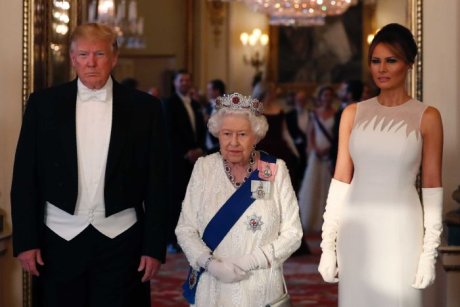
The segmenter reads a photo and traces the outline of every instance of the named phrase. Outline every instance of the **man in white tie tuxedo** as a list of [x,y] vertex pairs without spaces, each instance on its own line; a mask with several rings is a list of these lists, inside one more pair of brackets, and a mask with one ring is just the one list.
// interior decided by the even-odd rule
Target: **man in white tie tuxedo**
[[164,123],[159,101],[150,95],[121,85],[109,75],[117,62],[118,52],[115,32],[109,27],[98,24],[85,24],[77,27],[71,37],[70,58],[77,75],[76,79],[68,83],[33,93],[29,96],[16,152],[11,195],[14,253],[20,261],[24,270],[37,277],[38,291],[42,305],[49,307],[75,306],[150,307],[150,282],[165,259],[166,184],[168,173],[166,160]]

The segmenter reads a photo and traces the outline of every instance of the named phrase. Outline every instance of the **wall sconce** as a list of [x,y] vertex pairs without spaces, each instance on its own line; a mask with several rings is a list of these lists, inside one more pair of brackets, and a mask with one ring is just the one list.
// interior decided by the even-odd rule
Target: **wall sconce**
[[268,43],[269,39],[268,35],[264,33],[259,29],[255,28],[250,35],[245,32],[241,33],[240,38],[245,50],[248,54],[243,54],[243,59],[246,64],[250,64],[256,71],[256,73],[260,73],[261,68],[264,64],[265,60],[264,52]]
[[378,29],[373,33],[367,35],[367,43],[370,45],[372,42],[374,38],[378,31],[379,33],[380,29],[380,28]]

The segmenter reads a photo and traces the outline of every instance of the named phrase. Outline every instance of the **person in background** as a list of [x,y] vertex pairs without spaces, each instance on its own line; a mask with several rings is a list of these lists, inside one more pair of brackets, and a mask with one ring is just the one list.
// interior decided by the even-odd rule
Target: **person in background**
[[[339,149],[335,173],[330,186],[322,230],[321,258],[318,270],[326,282],[339,282],[339,307],[390,307],[403,306],[422,307],[422,290],[432,284],[435,278],[435,263],[442,230],[442,212],[443,200],[442,173],[443,127],[438,110],[411,97],[406,88],[408,74],[414,63],[417,52],[417,46],[411,32],[400,24],[387,24],[376,34],[369,48],[368,64],[374,81],[380,90],[378,97],[347,106],[341,118],[339,137]],[[416,177],[421,168],[421,202],[416,186]]]
[[333,174],[335,169],[336,161],[337,157],[338,145],[339,125],[341,116],[343,111],[348,104],[355,103],[361,101],[361,98],[363,91],[364,84],[359,80],[349,80],[344,82],[343,82],[341,86],[338,91],[338,95],[341,101],[338,109],[335,114],[334,125],[332,132],[332,136],[333,140],[332,145],[330,150],[331,170],[331,174]]
[[130,77],[123,79],[121,82],[121,84],[127,87],[134,89],[138,89],[139,83],[140,82],[136,79],[131,77]]
[[296,196],[291,184],[289,173],[283,160],[271,156],[255,149],[256,144],[265,136],[268,128],[267,122],[262,112],[263,108],[262,103],[254,99],[236,93],[217,99],[216,111],[210,117],[208,127],[212,134],[219,139],[220,151],[197,160],[188,186],[176,232],[179,243],[183,250],[191,267],[188,280],[184,287],[184,294],[190,303],[197,307],[220,306],[263,306],[283,295],[283,278],[282,267],[285,260],[299,247],[302,235]]
[[[210,117],[215,111],[216,100],[218,96],[223,96],[226,92],[225,88],[225,84],[222,80],[218,79],[214,79],[209,81],[207,85],[207,92],[208,102],[205,108],[205,122],[207,123]],[[213,153],[219,151],[219,143],[217,138],[212,135],[208,129],[206,135],[206,139],[205,144],[207,153]]]
[[285,114],[280,103],[279,104],[275,85],[261,80],[253,89],[252,97],[264,103],[264,115],[267,120],[269,125],[269,129],[265,138],[258,143],[258,149],[274,155],[285,161],[291,176],[291,180],[295,190],[297,190],[298,186],[296,171],[297,170],[300,156],[292,138],[288,131]]
[[165,192],[168,173],[164,161],[168,159],[162,145],[165,141],[162,113],[158,101],[150,95],[121,85],[109,75],[118,59],[117,35],[109,26],[93,23],[78,25],[71,36],[70,59],[78,77],[69,83],[32,93],[28,100],[16,152],[11,193],[14,255],[18,258],[24,270],[37,277],[38,295],[43,306],[52,307],[73,306],[150,307],[150,281],[158,271],[165,258],[165,234],[167,211]]
[[155,86],[153,86],[149,88],[148,93],[149,94],[159,99],[162,97],[160,97],[161,93],[159,87]]
[[163,104],[167,120],[168,134],[171,147],[171,169],[172,173],[169,185],[170,189],[169,193],[171,197],[170,217],[168,225],[168,252],[176,252],[180,251],[174,231],[176,225],[179,217],[182,202],[184,198],[187,185],[191,175],[194,164],[198,158],[204,155],[204,144],[206,129],[201,104],[190,97],[190,92],[192,85],[191,74],[185,70],[180,70],[176,72],[173,80],[175,92]]
[[295,94],[294,99],[294,108],[286,113],[286,121],[289,132],[294,142],[296,147],[299,154],[299,165],[297,169],[296,175],[297,177],[296,182],[300,183],[303,177],[307,163],[306,151],[307,147],[307,130],[309,119],[309,107],[310,103],[309,98],[304,90],[300,90]]
[[361,101],[364,101],[374,97],[378,94],[379,90],[378,88],[376,89],[374,85],[372,85],[369,83],[364,83],[363,85],[363,89],[361,97]]
[[300,215],[303,228],[305,234],[315,233],[320,232],[322,223],[322,217],[324,210],[324,206],[331,178],[329,153],[332,143],[332,129],[334,125],[334,120],[335,110],[333,106],[335,95],[334,89],[330,86],[323,86],[319,88],[317,96],[317,106],[315,110],[311,112],[307,136],[308,142],[307,153],[309,158],[308,163],[298,196],[299,198]]

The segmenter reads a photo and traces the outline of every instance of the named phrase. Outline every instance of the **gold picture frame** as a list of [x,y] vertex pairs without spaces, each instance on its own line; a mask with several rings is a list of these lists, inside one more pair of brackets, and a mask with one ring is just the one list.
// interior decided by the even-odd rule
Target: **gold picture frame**
[[[295,92],[301,88],[312,95],[317,87],[319,82],[309,81],[295,82],[282,80],[285,79],[283,71],[296,75],[297,71],[292,71],[292,69],[299,68],[299,62],[289,63],[289,57],[293,53],[287,52],[289,56],[283,55],[281,43],[283,42],[282,33],[290,33],[292,42],[288,46],[301,43],[302,48],[295,49],[301,53],[304,58],[311,59],[303,53],[309,48],[305,42],[312,38],[303,36],[311,29],[305,29],[308,31],[302,31],[302,29],[286,29],[282,29],[278,26],[270,26],[269,59],[267,66],[267,79],[277,84],[280,89],[284,92]],[[423,58],[422,39],[422,0],[407,0],[405,7],[407,8],[406,15],[406,26],[413,32],[418,48],[418,53],[415,64],[408,79],[408,89],[411,96],[421,101],[423,100],[422,63]],[[369,74],[367,67],[367,53],[368,45],[366,41],[367,37],[366,33],[375,31],[372,26],[375,12],[375,4],[367,5],[360,3],[362,12],[363,19],[361,24],[363,31],[362,46],[352,46],[356,49],[362,48],[361,54],[362,58],[361,67],[362,67],[361,78],[354,77],[368,82]],[[311,63],[312,67],[318,65],[317,61],[311,60],[307,61],[302,63]],[[280,59],[287,60],[288,65],[284,67]],[[310,47],[316,43],[310,42]],[[312,71],[308,69],[304,70],[308,72]],[[323,81],[329,83],[334,81]]]

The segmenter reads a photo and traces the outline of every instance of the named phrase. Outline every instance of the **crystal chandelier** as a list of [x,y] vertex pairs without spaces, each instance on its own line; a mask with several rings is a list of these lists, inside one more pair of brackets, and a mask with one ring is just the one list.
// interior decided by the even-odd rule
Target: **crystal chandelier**
[[268,15],[270,19],[270,24],[275,25],[300,26],[325,25],[325,17],[343,14],[350,6],[356,4],[358,0],[217,0],[229,2],[231,1],[238,2],[243,2],[256,12],[260,12]]
[[115,5],[115,0],[92,0],[88,8],[88,22],[97,22],[106,24],[114,28],[118,35],[117,39],[119,46],[126,48],[135,49],[145,48],[145,41],[143,36],[144,28],[144,21],[143,17],[138,17],[136,0],[129,0],[128,4],[126,0],[121,0]]
[[253,8],[254,10],[266,13],[270,15],[279,16],[287,15],[301,17],[322,17],[343,14],[353,2],[352,0],[245,0],[246,4]]
[[245,3],[255,11],[264,13],[270,16],[270,24],[279,25],[295,25],[300,26],[323,25],[325,22],[325,17],[343,14],[355,0],[274,0],[245,0]]

